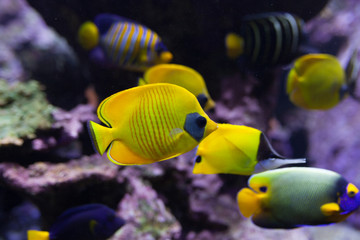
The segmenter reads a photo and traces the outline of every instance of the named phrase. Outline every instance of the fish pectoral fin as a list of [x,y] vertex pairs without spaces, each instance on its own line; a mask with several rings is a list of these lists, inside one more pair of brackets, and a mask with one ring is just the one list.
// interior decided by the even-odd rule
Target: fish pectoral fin
[[260,212],[261,210],[260,199],[255,192],[248,188],[242,188],[237,195],[237,200],[239,207],[240,211],[243,215],[243,216],[247,218],[251,216]]
[[175,141],[177,140],[185,133],[183,129],[179,128],[175,128],[173,129],[169,132],[169,136]]
[[118,140],[114,140],[110,145],[110,146],[107,152],[107,156],[110,161],[118,165],[134,165],[149,164],[155,162],[155,160],[147,159],[138,155],[135,153],[127,146],[122,142]]
[[147,55],[146,51],[142,51],[139,56],[139,59],[140,63],[145,63],[149,61],[149,57]]
[[32,230],[28,230],[27,235],[28,236],[28,240],[49,240],[49,232],[45,231]]
[[139,78],[138,81],[138,86],[142,86],[147,84],[147,83],[144,78]]
[[328,203],[321,206],[321,212],[326,216],[330,216],[335,214],[336,213],[340,212],[340,207],[337,203],[333,202],[332,203]]
[[90,220],[89,224],[89,228],[92,234],[95,236],[95,228],[97,224],[98,224],[96,220]]

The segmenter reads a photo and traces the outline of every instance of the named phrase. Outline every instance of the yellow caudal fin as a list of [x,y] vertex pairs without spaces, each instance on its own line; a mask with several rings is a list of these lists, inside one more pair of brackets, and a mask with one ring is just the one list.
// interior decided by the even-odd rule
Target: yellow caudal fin
[[123,142],[116,140],[111,143],[111,144],[107,153],[107,156],[110,161],[116,164],[121,165],[134,165],[149,164],[155,162],[154,160],[147,159],[140,156],[136,154],[127,147]]
[[47,240],[51,239],[49,237],[49,232],[45,231],[29,230],[28,229],[27,236],[28,236],[28,240]]
[[88,121],[88,128],[94,148],[96,149],[98,153],[102,155],[106,150],[114,139],[112,133],[113,129],[108,127],[105,127],[92,121]]
[[243,215],[243,216],[247,218],[255,214],[256,213],[260,212],[261,209],[260,204],[260,200],[255,192],[248,188],[244,188],[239,191],[239,192],[237,196],[237,199],[240,211]]
[[145,78],[139,78],[138,82],[138,86],[142,86],[147,84],[147,82],[143,79]]

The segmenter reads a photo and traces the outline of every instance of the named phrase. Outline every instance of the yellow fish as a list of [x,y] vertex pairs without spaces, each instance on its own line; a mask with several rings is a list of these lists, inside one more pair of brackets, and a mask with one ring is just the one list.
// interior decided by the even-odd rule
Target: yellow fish
[[308,54],[301,57],[296,60],[294,66],[289,73],[287,80],[287,94],[289,95],[291,102],[300,107],[307,109],[313,109],[324,110],[332,108],[336,105],[348,94],[347,89],[345,73],[339,62],[334,56],[326,54]]
[[195,96],[184,88],[171,84],[160,83],[136,87],[116,93],[102,101],[97,110],[98,117],[107,126],[105,127],[91,121],[89,123],[89,127],[93,142],[98,152],[102,154],[107,150],[107,157],[114,163],[122,165],[147,164],[168,159],[179,155],[189,151],[198,145],[201,140],[217,128],[217,124],[210,119],[202,109]]
[[215,102],[211,98],[209,94],[204,80],[202,76],[198,72],[191,68],[186,66],[175,64],[160,64],[150,68],[144,73],[144,77],[139,79],[139,85],[151,84],[156,83],[169,83],[177,85],[185,88],[196,96],[200,104],[204,109],[206,111],[215,107]]
[[195,164],[193,170],[193,174],[217,174],[221,173],[226,174],[250,175],[254,173],[276,168],[284,165],[305,163],[307,159],[285,159],[278,154],[271,146],[267,138],[260,130],[242,125],[219,124],[217,130],[213,132],[200,143],[197,150]]
[[249,188],[244,188],[239,191],[237,198],[240,211],[246,217],[252,217],[252,222],[257,225],[264,228],[283,228],[287,229],[310,225],[323,225],[342,221],[359,208],[360,204],[360,194],[358,189],[354,184],[350,183],[339,174],[325,169],[305,167],[293,167],[273,170],[253,175],[248,182]]

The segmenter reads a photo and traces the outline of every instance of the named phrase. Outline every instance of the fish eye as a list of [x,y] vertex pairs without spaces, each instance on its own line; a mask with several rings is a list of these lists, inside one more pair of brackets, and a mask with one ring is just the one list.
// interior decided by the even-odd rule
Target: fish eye
[[349,197],[353,197],[357,194],[353,191],[349,191],[351,192],[348,192],[348,195]]
[[265,186],[263,186],[259,188],[260,191],[264,193],[267,191],[267,187]]
[[201,160],[201,156],[197,156],[195,160],[196,163],[200,163],[202,159]]
[[206,125],[207,121],[205,117],[201,116],[200,116],[196,119],[196,123],[199,128],[204,128]]

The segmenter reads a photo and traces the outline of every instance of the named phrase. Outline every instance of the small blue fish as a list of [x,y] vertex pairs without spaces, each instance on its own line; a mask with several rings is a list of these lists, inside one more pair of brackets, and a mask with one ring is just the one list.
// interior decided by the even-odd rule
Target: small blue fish
[[69,209],[59,216],[48,232],[44,231],[28,230],[28,240],[104,240],[109,238],[117,230],[125,224],[125,221],[116,215],[115,211],[104,205],[100,204],[89,204]]
[[96,17],[94,22],[86,22],[80,26],[78,34],[78,39],[81,46],[87,50],[91,50],[90,56],[96,61],[105,65],[110,65],[120,67],[129,70],[140,71],[144,71],[151,66],[162,63],[167,63],[171,61],[173,57],[161,40],[157,33],[142,25],[131,20],[111,14],[101,14]]

